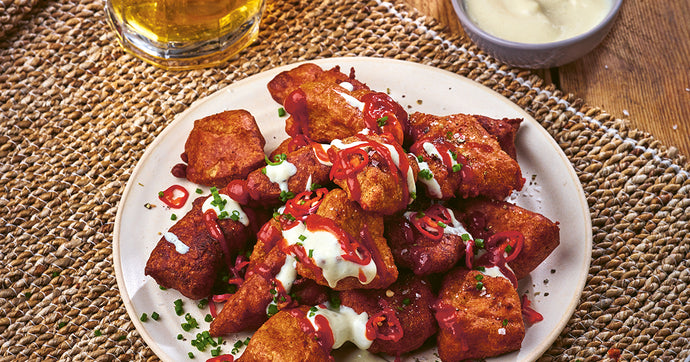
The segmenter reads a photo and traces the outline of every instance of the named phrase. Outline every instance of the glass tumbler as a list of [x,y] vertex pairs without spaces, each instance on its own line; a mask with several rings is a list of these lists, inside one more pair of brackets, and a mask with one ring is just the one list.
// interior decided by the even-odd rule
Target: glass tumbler
[[258,34],[259,25],[265,6],[265,0],[106,0],[107,21],[116,32],[118,40],[125,50],[150,63],[166,69],[176,70],[191,69],[214,66],[225,61],[255,40]]

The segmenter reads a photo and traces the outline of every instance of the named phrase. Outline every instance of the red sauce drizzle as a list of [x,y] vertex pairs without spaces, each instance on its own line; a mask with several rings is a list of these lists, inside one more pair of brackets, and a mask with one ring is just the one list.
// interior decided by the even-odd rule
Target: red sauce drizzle
[[316,321],[319,329],[318,332],[315,327],[307,317],[303,310],[295,308],[286,310],[287,312],[297,320],[303,334],[308,335],[312,335],[318,344],[325,350],[331,350],[333,346],[333,334],[326,318],[326,324],[327,328],[326,330],[322,327],[320,322]]
[[231,254],[226,241],[223,233],[220,227],[217,222],[218,217],[214,209],[210,209],[203,213],[203,220],[209,235],[219,243],[223,252],[225,261],[228,268],[232,269],[233,265],[232,261],[230,257]]
[[249,191],[246,180],[233,180],[222,190],[222,194],[223,193],[229,196],[234,200],[240,204],[245,206],[248,202],[250,197]]
[[543,320],[543,316],[535,310],[530,307],[531,303],[526,294],[522,296],[521,302],[523,318],[530,324],[534,324]]
[[[406,110],[385,93],[377,92],[368,93],[361,97],[361,101],[365,103],[364,110],[363,110],[366,127],[378,134],[384,133],[388,133],[392,134],[398,144],[402,144],[407,130],[408,116]],[[379,120],[381,120],[382,126],[379,126]]]
[[314,317],[314,322],[317,328],[317,333],[319,337],[319,343],[331,349],[334,344],[334,336],[328,320],[325,316],[319,314]]
[[214,357],[213,357],[207,360],[206,362],[234,362],[234,356],[231,354],[224,354]]
[[433,307],[435,311],[435,316],[440,328],[450,332],[453,337],[459,344],[459,349],[462,351],[469,351],[469,347],[468,342],[458,322],[458,313],[460,313],[455,307],[443,301],[438,301]]
[[294,122],[291,128],[285,130],[290,136],[294,137],[299,134],[306,134],[308,126],[309,118],[307,106],[306,95],[302,89],[298,88],[289,94],[284,101],[284,107],[287,112],[290,113],[293,118]]

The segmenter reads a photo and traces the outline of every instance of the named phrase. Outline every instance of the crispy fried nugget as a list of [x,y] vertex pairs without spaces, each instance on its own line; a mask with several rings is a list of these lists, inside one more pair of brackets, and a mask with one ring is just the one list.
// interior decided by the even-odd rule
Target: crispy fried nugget
[[253,116],[245,110],[233,110],[211,115],[195,121],[194,126],[185,144],[188,165],[186,171],[186,177],[191,181],[199,184],[220,187],[224,186],[234,179],[243,179],[253,170],[260,166],[264,160],[264,151],[265,141]]
[[[240,222],[229,219],[216,220],[223,237],[224,245],[210,235],[207,229],[202,213],[202,206],[209,196],[205,196],[194,200],[192,209],[174,224],[160,240],[150,255],[145,268],[145,274],[154,278],[161,286],[178,290],[184,295],[193,299],[199,299],[207,297],[210,293],[217,275],[223,267],[245,247],[249,239],[250,230]],[[251,214],[251,210],[245,209],[246,213]]]
[[522,316],[520,299],[511,282],[502,277],[485,275],[475,270],[455,268],[445,276],[439,295],[439,300],[435,306],[435,316],[439,324],[438,347],[441,360],[450,362],[471,359],[478,359],[496,356],[519,349],[525,334],[525,328]]
[[245,330],[257,328],[268,319],[267,312],[267,307],[271,302],[274,296],[269,292],[274,288],[273,280],[285,262],[285,255],[278,247],[273,249],[252,268],[247,273],[245,279],[236,292],[226,301],[217,317],[211,322],[209,333],[213,336],[220,336],[225,334],[239,332]]
[[369,89],[366,85],[358,81],[354,77],[354,73],[351,69],[350,76],[341,72],[338,66],[326,71],[317,65],[312,63],[306,63],[294,68],[280,73],[269,82],[267,87],[273,99],[278,103],[283,104],[283,102],[288,95],[302,84],[317,81],[333,84],[338,84],[345,82],[351,83],[354,89]]
[[390,137],[369,134],[350,137],[330,147],[329,156],[334,164],[331,174],[334,182],[347,192],[349,198],[357,202],[364,210],[384,215],[391,215],[405,209],[410,201],[410,193],[416,191],[415,185],[416,175],[418,171],[417,164],[413,156],[405,153]]
[[414,143],[411,148],[412,152],[424,160],[433,174],[433,180],[420,179],[427,185],[427,192],[431,198],[446,199],[456,196],[467,198],[481,195],[496,199],[506,198],[513,190],[520,190],[524,182],[519,165],[501,147],[498,141],[484,129],[474,116],[459,114],[441,117],[417,112],[410,117],[411,133]]
[[[376,277],[368,284],[363,284],[355,277],[348,277],[339,281],[334,290],[345,290],[359,288],[374,289],[387,287],[397,279],[398,271],[391,252],[383,235],[383,221],[382,217],[366,212],[354,202],[348,199],[346,193],[338,188],[328,193],[317,211],[317,215],[333,220],[335,224],[352,237],[368,250],[377,267]],[[329,285],[323,275],[315,273],[313,269],[305,267],[302,263],[297,263],[297,272],[304,277],[315,280],[322,285]]]
[[280,311],[263,324],[254,334],[238,362],[248,362],[281,361],[285,362],[318,361],[328,361],[332,359],[330,355],[331,348],[320,343],[311,329],[311,324],[306,317],[309,307],[305,306],[298,308]]
[[150,255],[145,268],[145,275],[151,276],[161,286],[177,290],[183,295],[192,299],[201,299],[209,296],[217,274],[223,262],[223,254],[220,244],[207,233],[201,214],[201,207],[205,198],[199,198],[194,201],[192,210],[176,222],[160,240]]
[[375,339],[368,351],[375,353],[385,353],[390,355],[397,356],[417,349],[430,337],[435,334],[438,328],[432,312],[431,307],[436,298],[432,292],[429,282],[422,278],[405,272],[389,287],[385,289],[369,290],[356,290],[344,291],[340,293],[340,298],[343,305],[351,307],[358,313],[367,312],[370,318],[375,315],[382,312],[386,307],[393,311],[402,329],[402,338],[396,341],[379,339]]
[[[262,167],[251,172],[247,178],[247,188],[252,199],[266,205],[278,205],[281,201],[281,193],[283,193],[283,201],[285,201],[286,193],[290,192],[295,195],[306,190],[309,190],[314,183],[322,185],[329,183],[330,166],[322,164],[316,156],[311,147],[303,147],[283,155],[287,158],[279,165]],[[281,179],[287,176],[287,180]],[[281,190],[281,182],[284,186]]]
[[506,231],[519,231],[524,237],[524,245],[516,259],[508,263],[518,279],[525,277],[548,257],[551,253],[560,243],[559,228],[558,224],[539,214],[507,202],[479,198],[458,202],[458,206],[461,210],[460,218],[470,231],[474,238],[482,238],[486,240],[493,234]]

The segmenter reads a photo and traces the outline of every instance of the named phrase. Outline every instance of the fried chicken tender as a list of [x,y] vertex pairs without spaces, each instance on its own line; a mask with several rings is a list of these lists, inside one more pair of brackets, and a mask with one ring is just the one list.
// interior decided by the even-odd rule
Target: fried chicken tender
[[461,258],[464,254],[465,245],[462,236],[466,231],[453,215],[454,211],[436,204],[420,212],[408,212],[403,215],[397,215],[386,219],[386,231],[385,235],[398,266],[409,268],[417,275],[427,275],[445,272],[451,269]]
[[502,232],[517,231],[524,236],[524,245],[515,260],[508,263],[518,279],[525,277],[548,257],[551,253],[560,243],[560,229],[557,223],[538,213],[530,211],[518,206],[504,201],[490,200],[483,198],[479,198],[457,202],[458,206],[461,212],[459,219],[465,224],[472,235],[476,238],[487,240],[493,235]]
[[332,360],[330,355],[331,347],[323,344],[306,317],[310,307],[302,306],[298,308],[280,311],[268,320],[255,332],[238,362],[249,362],[280,361],[284,362],[319,361],[327,361]]
[[318,184],[323,185],[329,182],[330,166],[320,163],[311,147],[302,147],[286,154],[279,154],[286,159],[277,165],[269,165],[252,171],[247,178],[247,188],[252,199],[266,205],[276,205],[289,198],[289,193],[294,195],[311,188],[312,184]]
[[186,174],[187,179],[195,183],[222,188],[232,180],[246,178],[250,172],[263,164],[265,141],[253,116],[245,110],[231,110],[205,117],[194,122],[194,126],[185,143],[185,152],[187,161]]
[[498,140],[484,129],[474,116],[459,114],[441,117],[417,112],[410,117],[411,135],[414,142],[410,149],[420,160],[420,169],[428,168],[429,172],[423,171],[419,178],[427,186],[427,193],[430,197],[438,199],[448,199],[455,196],[466,198],[482,195],[495,199],[504,199],[514,190],[520,190],[525,182],[518,163],[502,150]]
[[333,84],[339,84],[345,82],[349,83],[353,86],[353,90],[364,89],[369,89],[366,85],[355,79],[353,68],[348,75],[341,73],[339,65],[327,71],[313,63],[306,63],[294,68],[280,73],[270,81],[267,85],[270,94],[275,101],[282,104],[287,96],[293,91],[297,89],[301,84],[316,81]]
[[393,320],[382,320],[377,326],[384,339],[380,338],[375,339],[368,351],[375,353],[384,353],[394,356],[398,356],[421,347],[426,340],[435,334],[438,328],[431,307],[436,299],[427,280],[413,275],[409,273],[401,273],[397,281],[387,288],[374,290],[356,290],[344,291],[340,293],[341,304],[352,308],[357,313],[366,312],[370,318],[378,315],[383,316],[394,316]]
[[223,266],[225,259],[224,246],[227,250],[228,259],[238,253],[247,243],[249,236],[248,229],[239,222],[228,219],[216,221],[224,238],[225,246],[208,234],[202,214],[202,206],[208,197],[201,197],[194,200],[192,209],[175,223],[161,238],[149,257],[145,269],[145,275],[149,275],[161,286],[177,290],[182,294],[192,299],[202,299],[209,295],[213,286],[216,276]]
[[333,165],[330,175],[334,182],[347,192],[349,198],[357,202],[364,210],[384,215],[391,215],[405,209],[410,202],[411,193],[416,193],[416,185],[417,163],[414,157],[408,154],[389,137],[372,134],[364,135],[359,134],[345,139],[341,142],[333,143],[328,153]]
[[516,290],[510,281],[502,277],[485,275],[478,271],[461,268],[455,268],[445,276],[439,295],[439,299],[435,306],[435,316],[439,326],[439,333],[437,338],[439,354],[442,361],[449,362],[492,357],[519,349],[525,334],[525,328],[523,320],[520,300]]

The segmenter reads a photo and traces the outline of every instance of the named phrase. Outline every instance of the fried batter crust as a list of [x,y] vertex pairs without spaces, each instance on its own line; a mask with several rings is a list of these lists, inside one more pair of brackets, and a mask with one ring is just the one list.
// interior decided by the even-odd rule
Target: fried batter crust
[[176,235],[183,243],[189,247],[189,251],[183,254],[177,252],[174,244],[162,237],[150,255],[145,267],[145,275],[151,276],[161,286],[177,290],[183,295],[192,299],[201,299],[206,297],[210,294],[216,276],[223,262],[223,256],[221,247],[218,242],[208,235],[201,214],[201,206],[206,198],[197,198],[193,203],[193,208],[183,217],[178,220],[168,231]]
[[524,278],[548,257],[551,253],[560,243],[560,230],[559,225],[540,214],[504,201],[490,200],[481,198],[457,202],[461,211],[460,220],[468,229],[474,238],[488,239],[491,235],[505,231],[520,231],[524,237],[524,245],[522,250],[515,260],[508,263],[518,279]]
[[397,341],[376,339],[368,350],[373,353],[385,353],[393,356],[397,356],[417,349],[429,338],[435,334],[438,328],[432,312],[431,307],[436,298],[432,292],[429,282],[423,278],[413,275],[408,272],[400,275],[397,281],[387,288],[374,290],[358,290],[344,291],[340,293],[340,298],[343,305],[351,307],[358,313],[366,312],[370,317],[382,311],[384,306],[390,307],[394,312],[402,327],[403,335],[401,339]]
[[[253,335],[243,354],[237,361],[246,362],[254,361],[259,362],[271,361],[280,362],[323,361],[331,361],[330,348],[320,345],[315,339],[314,335],[303,330],[300,318],[285,310],[281,310],[262,325]],[[309,307],[303,306],[298,309],[305,321]]]
[[[449,362],[492,357],[519,349],[525,334],[525,327],[522,317],[520,299],[511,282],[504,278],[482,275],[479,271],[455,268],[445,276],[439,295],[439,301],[436,308],[436,318],[439,324],[438,344],[439,354],[442,361]],[[446,311],[453,314],[439,312],[439,305],[445,305]],[[483,284],[481,291],[477,287],[479,275]]]
[[[391,252],[383,235],[383,221],[382,217],[366,212],[354,202],[348,199],[344,190],[336,189],[331,191],[325,196],[323,201],[316,213],[332,220],[347,233],[368,249],[377,267],[377,275],[369,284],[363,284],[355,277],[348,277],[339,281],[334,290],[346,290],[360,288],[371,289],[384,288],[390,285],[397,279],[398,271]],[[317,275],[310,269],[297,263],[297,272],[304,277],[315,280],[322,285],[329,285],[321,274]],[[360,233],[366,229],[370,235],[370,238],[363,238]]]
[[[444,143],[449,145],[456,154],[466,160],[460,172],[449,172],[446,165],[442,164],[439,160],[423,151],[413,152],[418,156],[423,156],[425,160],[429,160],[430,169],[434,172],[434,177],[439,183],[444,191],[442,198],[446,199],[455,196],[466,198],[482,195],[495,199],[504,199],[514,190],[520,190],[524,183],[520,168],[516,160],[512,159],[501,147],[497,139],[484,129],[474,116],[462,114],[449,115],[443,117],[416,112],[410,116],[411,135],[414,142]],[[454,190],[452,195],[449,190]]]
[[314,63],[306,63],[297,67],[280,73],[270,81],[267,86],[269,92],[274,100],[282,105],[285,98],[302,84],[316,81],[333,84],[338,84],[345,82],[352,84],[355,90],[360,89],[369,89],[366,85],[356,80],[352,71],[349,76],[341,72],[338,66],[326,71]]
[[187,179],[196,183],[221,188],[233,180],[246,178],[249,173],[263,163],[265,141],[253,116],[245,110],[233,110],[219,113],[196,120],[185,144],[185,152],[187,156],[188,164],[186,171]]

